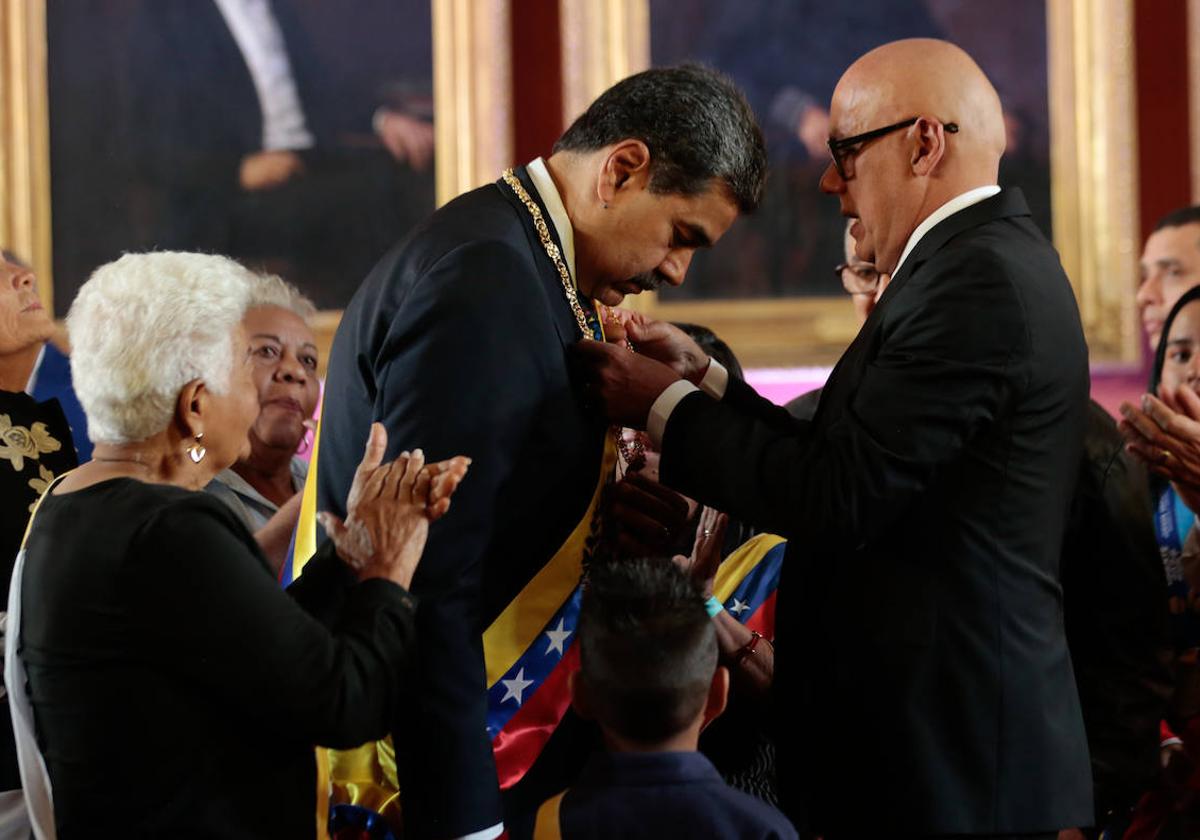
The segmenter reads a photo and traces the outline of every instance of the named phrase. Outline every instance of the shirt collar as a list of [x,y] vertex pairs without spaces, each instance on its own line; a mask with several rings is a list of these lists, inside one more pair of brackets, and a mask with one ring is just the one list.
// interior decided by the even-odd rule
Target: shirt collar
[[575,257],[573,239],[573,229],[560,195],[543,159],[539,156],[526,165],[526,171],[546,208],[552,225],[562,247],[564,261],[572,281],[576,284]]
[[959,195],[946,202],[929,215],[912,233],[891,276],[897,276],[906,259],[926,233],[939,223],[952,215],[999,193],[1002,189],[997,185],[989,185],[975,188]]
[[696,751],[636,753],[613,753],[601,751],[590,758],[580,777],[580,784],[638,786],[687,782],[721,781],[721,776],[709,759]]

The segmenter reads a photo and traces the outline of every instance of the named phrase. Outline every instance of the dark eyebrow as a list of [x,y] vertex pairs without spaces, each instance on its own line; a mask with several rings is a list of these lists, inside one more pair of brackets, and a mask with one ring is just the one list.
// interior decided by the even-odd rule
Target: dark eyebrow
[[1161,258],[1155,261],[1155,264],[1161,267],[1167,268],[1172,267],[1182,267],[1182,262],[1176,258],[1166,257],[1165,258]]
[[1180,338],[1178,339],[1171,339],[1167,341],[1167,346],[1175,346],[1195,343],[1193,338]]
[[712,243],[711,237],[707,233],[702,227],[694,223],[688,222],[680,222],[678,226],[685,229],[687,233],[688,239],[687,247],[704,248],[711,247]]

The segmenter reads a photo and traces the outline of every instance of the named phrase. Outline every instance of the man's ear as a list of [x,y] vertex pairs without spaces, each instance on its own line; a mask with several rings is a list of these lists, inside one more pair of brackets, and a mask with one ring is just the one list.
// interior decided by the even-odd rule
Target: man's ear
[[942,159],[946,150],[943,124],[921,117],[909,130],[916,141],[912,151],[911,164],[915,175],[924,177],[932,174]]
[[571,704],[576,713],[585,720],[592,720],[593,716],[587,696],[586,687],[579,671],[575,670],[568,673],[568,689],[571,700]]
[[611,148],[605,158],[597,182],[597,196],[603,205],[609,205],[619,191],[630,188],[643,189],[649,184],[650,152],[644,141],[634,139],[627,139],[621,141]]
[[705,728],[726,709],[730,684],[730,673],[727,667],[719,665],[714,673],[710,686],[703,713],[703,719],[701,730]]
[[211,395],[202,379],[194,379],[184,385],[177,399],[176,412],[176,421],[181,437],[191,439],[204,432],[205,423],[210,406]]

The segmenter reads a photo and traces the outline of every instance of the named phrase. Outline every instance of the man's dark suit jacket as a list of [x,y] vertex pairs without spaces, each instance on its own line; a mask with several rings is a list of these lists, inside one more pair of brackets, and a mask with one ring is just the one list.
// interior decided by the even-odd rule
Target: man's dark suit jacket
[[1091,823],[1091,768],[1065,634],[1058,571],[1064,526],[1079,466],[1088,388],[1087,352],[1071,288],[1054,251],[1031,222],[1021,193],[1007,190],[941,221],[920,240],[830,377],[812,422],[802,423],[734,381],[720,403],[699,392],[680,401],[665,427],[663,479],[682,491],[789,538],[777,613],[779,652],[775,685],[780,719],[781,803],[796,814],[806,793],[814,829],[851,836],[1035,832]]
[[[406,824],[420,837],[455,837],[501,821],[496,773],[486,727],[486,687],[480,634],[563,543],[588,506],[597,479],[606,427],[585,409],[569,375],[566,350],[581,337],[554,267],[541,247],[527,209],[499,182],[471,192],[444,206],[382,259],[347,307],[333,345],[324,400],[318,468],[319,508],[340,513],[372,421],[382,422],[388,431],[388,457],[422,446],[429,461],[464,454],[474,459],[445,519],[434,525],[411,590],[418,599],[416,669],[407,677],[411,704],[398,711],[395,735]],[[535,768],[507,799],[508,807],[533,813],[542,801],[572,781]],[[563,740],[555,737],[542,755],[549,762]],[[517,171],[529,194],[538,196],[522,170]]]

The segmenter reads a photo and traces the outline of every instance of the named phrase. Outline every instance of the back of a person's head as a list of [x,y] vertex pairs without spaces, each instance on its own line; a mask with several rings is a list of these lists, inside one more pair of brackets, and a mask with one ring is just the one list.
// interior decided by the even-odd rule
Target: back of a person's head
[[738,359],[727,343],[706,326],[684,322],[676,322],[672,324],[694,340],[706,354],[723,366],[734,379],[744,380],[744,371]]
[[276,274],[255,274],[251,284],[248,308],[267,306],[277,307],[292,312],[307,324],[311,325],[312,320],[317,311],[315,304],[295,286]]
[[675,67],[650,69],[626,78],[605,91],[568,128],[554,145],[554,152],[592,152],[629,138],[642,141],[650,151],[651,191],[662,194],[696,195],[707,191],[714,181],[722,182],[741,212],[753,212],[761,198],[766,172],[766,151],[761,131],[744,96],[730,80],[715,71],[696,64],[687,64]]
[[1177,209],[1168,213],[1159,219],[1152,232],[1170,228],[1181,227],[1189,224],[1200,223],[1200,204]]
[[87,416],[89,437],[95,442],[125,443],[143,440],[166,428],[175,410],[177,397],[185,384],[198,378],[216,393],[225,393],[234,361],[233,335],[249,303],[254,275],[240,264],[224,256],[181,252],[127,254],[97,269],[81,288],[68,313],[73,386]]
[[717,665],[718,651],[715,631],[697,586],[667,558],[645,558],[629,561],[598,562],[589,570],[578,627],[581,658],[580,679],[590,712],[601,725],[631,742],[652,745],[675,736],[694,723],[704,709]]

